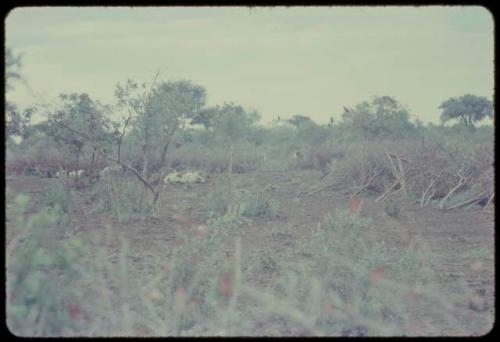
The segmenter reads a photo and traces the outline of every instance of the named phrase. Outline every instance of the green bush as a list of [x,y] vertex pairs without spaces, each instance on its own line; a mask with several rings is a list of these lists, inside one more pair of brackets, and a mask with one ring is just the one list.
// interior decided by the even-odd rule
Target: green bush
[[[309,256],[309,263],[291,264],[281,273],[271,295],[275,306],[268,310],[280,312],[290,324],[297,324],[314,335],[366,335],[373,336],[404,335],[413,320],[427,321],[440,320],[445,315],[448,321],[443,323],[449,329],[453,329],[452,325],[455,318],[451,303],[457,300],[438,286],[434,275],[429,268],[429,256],[425,257],[417,250],[412,248],[397,252],[389,252],[384,243],[372,242],[365,238],[365,233],[372,228],[370,222],[344,211],[339,211],[326,218],[321,228],[314,233],[311,239],[300,245],[299,249],[303,255]],[[426,305],[423,312],[416,308],[407,295],[417,290],[419,300]],[[440,310],[434,310],[436,297],[440,298],[440,305],[446,305]]]
[[59,336],[81,327],[81,320],[84,311],[79,304],[81,298],[76,286],[81,274],[76,264],[81,257],[82,251],[80,241],[76,238],[65,239],[59,238],[66,228],[60,212],[45,209],[28,217],[20,214],[27,201],[19,196],[16,205],[20,207],[20,212],[13,218],[13,225],[17,231],[7,250],[7,323],[11,332],[19,336]]
[[345,111],[343,115],[341,126],[355,139],[368,139],[373,140],[383,138],[400,138],[407,137],[415,134],[416,130],[412,122],[410,122],[410,114],[408,109],[403,106],[395,99],[389,96],[376,96],[370,101],[365,101],[356,105],[352,111]]
[[224,178],[216,183],[213,191],[208,195],[208,209],[212,216],[217,215],[224,215],[228,210],[229,205],[239,203],[241,197],[241,193],[234,188],[227,180],[226,182],[226,177],[222,177]]
[[266,217],[271,218],[276,217],[278,205],[276,201],[271,198],[266,192],[262,191],[254,193],[245,193],[235,189],[228,182],[224,183],[221,182],[209,196],[209,211],[213,223],[218,222],[222,224],[230,225],[231,222],[237,226],[250,221],[248,219],[259,217]]
[[63,184],[59,183],[55,183],[50,187],[46,188],[42,193],[42,204],[48,208],[53,209],[58,208],[67,211],[66,206],[66,202],[70,200],[65,189]]
[[389,200],[385,201],[384,208],[385,211],[389,216],[394,217],[398,217],[400,213],[401,209],[401,200],[390,198]]
[[120,222],[125,222],[132,218],[150,214],[152,213],[152,200],[147,196],[151,194],[136,180],[130,177],[108,177],[103,179],[95,185],[95,192],[97,197],[96,212],[111,212],[113,216]]
[[243,202],[242,207],[244,208],[242,214],[243,216],[251,218],[256,217],[265,217],[272,218],[276,217],[278,207],[278,203],[274,200],[266,193],[262,191],[255,194],[251,195],[245,200]]
[[[25,233],[17,246],[8,245],[7,253],[7,322],[12,332],[24,336],[121,336],[144,335],[160,336],[269,335],[299,335],[324,336],[357,335],[383,336],[463,334],[491,323],[482,315],[469,316],[465,327],[461,318],[465,313],[462,302],[467,294],[465,284],[453,284],[453,292],[439,286],[429,267],[430,253],[409,246],[396,251],[390,250],[385,244],[367,239],[365,233],[374,228],[370,221],[340,210],[326,218],[310,237],[297,244],[293,254],[307,256],[299,259],[284,253],[264,253],[260,249],[248,253],[220,230],[209,228],[204,235],[191,236],[174,247],[155,251],[141,263],[128,264],[132,253],[124,239],[116,251],[103,247],[114,243],[117,235],[107,228],[102,235],[103,243],[90,245],[88,240],[73,237],[55,238],[63,229],[57,217],[47,211],[26,217],[14,215],[13,226],[16,234]],[[426,330],[414,332],[411,327],[416,321]],[[266,284],[249,281],[256,279],[256,273]],[[22,200],[16,203],[22,213]]]

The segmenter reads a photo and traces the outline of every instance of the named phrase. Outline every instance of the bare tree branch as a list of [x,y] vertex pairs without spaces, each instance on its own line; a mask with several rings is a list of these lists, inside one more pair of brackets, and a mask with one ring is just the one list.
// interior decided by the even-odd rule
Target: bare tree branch
[[117,160],[120,160],[121,158],[121,147],[123,138],[125,134],[126,129],[128,125],[128,124],[132,117],[132,114],[129,107],[128,109],[129,115],[124,124],[123,130],[119,138],[118,143]]
[[106,155],[101,152],[98,153],[104,158],[119,164],[120,165],[131,171],[144,185],[146,187],[154,194],[155,190],[153,186],[134,168],[126,164],[119,160],[112,157],[110,157]]
[[[104,158],[106,159],[117,163],[134,173],[144,185],[146,187],[154,194],[155,190],[153,186],[145,179],[140,174],[136,169],[128,165],[117,159],[110,157],[96,147],[96,152]],[[63,127],[88,140],[94,143],[94,141],[84,134],[66,125],[61,123],[56,120],[53,121],[57,123]]]
[[52,121],[53,121],[59,125],[65,128],[82,137],[91,142],[94,142],[94,140],[83,133],[80,132],[62,123],[55,119],[52,119]]
[[460,177],[459,181],[456,186],[452,188],[444,198],[440,201],[439,208],[443,210],[444,208],[445,203],[452,194],[461,187],[467,182],[468,177],[464,177],[459,171],[459,177]]

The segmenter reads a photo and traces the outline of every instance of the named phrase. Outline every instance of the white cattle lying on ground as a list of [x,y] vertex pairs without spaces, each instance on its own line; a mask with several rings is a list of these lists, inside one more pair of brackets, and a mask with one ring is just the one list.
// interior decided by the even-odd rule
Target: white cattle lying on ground
[[172,184],[179,183],[184,184],[205,183],[207,176],[203,177],[198,171],[190,171],[182,173],[177,173],[179,172],[175,171],[166,176],[164,179],[164,183],[168,184]]
[[122,166],[118,165],[114,165],[112,166],[108,166],[103,169],[100,173],[101,178],[102,177],[105,177],[114,175],[118,175],[123,173],[123,169]]
[[63,170],[61,171],[57,171],[55,175],[58,178],[60,178],[62,174],[67,177],[74,177],[78,176],[79,177],[83,175],[85,171],[86,170],[79,170],[67,171]]

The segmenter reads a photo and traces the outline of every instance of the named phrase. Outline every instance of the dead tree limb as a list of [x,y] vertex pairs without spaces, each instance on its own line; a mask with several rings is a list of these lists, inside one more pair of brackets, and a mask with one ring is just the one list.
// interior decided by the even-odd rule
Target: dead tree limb
[[473,196],[470,198],[461,202],[446,208],[448,210],[456,208],[463,206],[469,205],[477,202],[485,198],[486,195],[487,197],[487,193],[486,192],[482,192],[478,194]]
[[119,164],[120,165],[133,173],[144,185],[146,187],[154,193],[155,191],[154,187],[134,168],[117,159],[110,157],[106,155],[101,152],[99,152],[102,157],[106,159],[114,162]]
[[[396,180],[384,193],[374,201],[379,202],[383,201],[388,197],[390,193],[395,187],[399,185],[399,187],[394,193],[401,191],[404,198],[408,198],[406,187],[405,175],[403,166],[402,161],[398,155],[391,153],[386,151],[385,153],[390,163],[392,170],[393,175]],[[393,159],[396,159],[397,165],[396,164]]]
[[125,121],[124,126],[122,132],[119,137],[118,141],[117,152],[117,160],[121,160],[121,149],[122,141],[126,131],[126,129],[132,117],[132,113],[131,113],[130,109],[128,109],[129,115],[127,119]]
[[427,206],[428,204],[432,199],[433,197],[434,199],[434,194],[435,196],[436,190],[434,189],[432,189],[431,193],[427,198],[424,203],[424,206]]
[[395,156],[398,163],[399,169],[399,178],[401,186],[401,190],[405,199],[409,197],[408,196],[406,188],[406,183],[404,169],[400,158],[396,155]]
[[322,185],[318,187],[314,187],[301,193],[300,195],[311,195],[315,193],[319,192],[328,188],[334,188],[340,185],[336,183],[327,183],[329,184]]
[[452,188],[444,198],[440,201],[439,207],[442,211],[444,208],[444,206],[446,202],[453,193],[464,185],[467,181],[467,177],[462,176],[464,175],[459,174],[460,179],[456,186]]
[[[131,171],[144,185],[146,187],[154,194],[155,193],[155,189],[136,169],[117,159],[109,156],[102,152],[99,148],[95,147],[97,153],[101,156],[106,159],[114,162]],[[84,134],[66,125],[61,123],[56,120],[53,120],[57,123],[63,127],[88,140],[92,143],[96,143],[93,140]]]
[[385,192],[376,199],[375,198],[375,202],[379,202],[384,200],[384,199],[392,190],[394,188],[398,185],[399,185],[399,181],[397,179]]
[[381,171],[376,172],[375,170],[371,175],[369,175],[367,180],[355,191],[350,195],[352,196],[356,196],[370,186],[375,178],[376,177],[381,174]]
[[485,206],[486,207],[491,204],[493,199],[495,195],[495,191],[494,193],[493,191]]
[[409,163],[411,162],[408,159],[402,158],[396,155],[397,154],[390,153],[386,153],[390,156],[395,158],[395,159],[399,158],[402,162]]
[[82,137],[91,142],[94,142],[94,140],[83,133],[78,131],[55,119],[52,119],[54,122],[61,126],[65,128]]
[[395,182],[381,195],[376,199],[375,198],[375,202],[380,202],[384,200],[394,188],[398,185],[400,185],[400,180],[398,171],[391,157],[391,153],[385,152],[386,156],[388,159],[392,169],[392,173],[394,178],[395,178]]
[[426,202],[426,196],[427,194],[433,186],[435,182],[435,180],[433,179],[431,179],[430,183],[427,187],[423,192],[420,202],[421,207],[423,207]]

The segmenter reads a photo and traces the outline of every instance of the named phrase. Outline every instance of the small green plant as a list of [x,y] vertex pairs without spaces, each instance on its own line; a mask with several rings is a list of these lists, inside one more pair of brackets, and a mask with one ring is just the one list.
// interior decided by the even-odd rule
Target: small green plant
[[[421,253],[412,248],[397,253],[389,252],[385,243],[366,239],[364,234],[372,228],[370,222],[344,210],[339,210],[325,218],[324,222],[313,234],[310,240],[298,245],[303,254],[308,256],[308,262],[288,268],[288,272],[283,272],[274,289],[274,296],[281,296],[291,306],[288,311],[293,312],[294,308],[310,308],[301,312],[304,316],[313,318],[309,323],[309,328],[321,334],[330,335],[367,335],[371,336],[384,335],[403,334],[405,327],[410,321],[414,309],[405,297],[415,286],[423,289],[423,297],[428,301],[441,291],[436,286],[432,271],[426,266],[430,263]],[[365,322],[361,324],[354,324],[353,321]],[[440,315],[436,311],[434,319]],[[310,306],[312,302],[318,304]]]
[[[82,254],[81,244],[77,238],[61,239],[56,238],[65,229],[64,220],[59,216],[63,213],[46,208],[40,212],[27,217],[21,214],[22,210],[13,219],[17,232],[7,248],[7,323],[12,332],[21,336],[59,336],[65,332],[77,328],[81,323],[83,311],[79,304],[79,295],[74,286],[79,279],[79,270],[75,266]],[[16,205],[21,207],[27,203],[23,198],[18,198]]]
[[244,207],[238,204],[228,204],[227,208],[224,214],[218,216],[212,212],[212,217],[208,220],[208,224],[211,225],[221,227],[225,227],[229,228],[234,229],[244,224],[248,224],[251,222],[248,218],[244,217]]
[[42,204],[48,208],[53,209],[57,207],[61,209],[66,209],[67,194],[65,190],[63,184],[57,183],[52,186],[45,189],[42,193]]
[[236,190],[236,185],[231,182],[227,176],[222,179],[218,181],[215,187],[215,190],[210,193],[208,197],[208,209],[212,214],[212,216],[220,216],[225,214],[228,210],[229,206],[240,202],[242,197],[241,191]]
[[242,213],[243,216],[251,218],[256,217],[267,217],[272,218],[276,217],[278,205],[274,200],[270,198],[268,194],[264,192],[260,192],[249,197],[243,204],[244,209]]
[[107,178],[96,184],[97,188],[97,199],[96,211],[101,212],[110,211],[119,222],[125,222],[134,217],[142,215],[147,215],[152,213],[152,202],[148,200],[148,194],[144,191],[144,187],[137,182],[126,177],[117,177],[115,178]]
[[395,217],[393,218],[399,217],[401,210],[401,202],[398,200],[392,198],[386,201],[385,202],[384,209],[387,214],[391,217]]
[[60,222],[66,228],[70,226],[70,216],[71,206],[68,204],[72,202],[70,189],[66,189],[62,184],[58,183],[51,187],[45,189],[42,193],[41,201],[42,207],[57,218],[61,222],[57,221],[58,225]]

